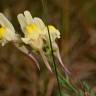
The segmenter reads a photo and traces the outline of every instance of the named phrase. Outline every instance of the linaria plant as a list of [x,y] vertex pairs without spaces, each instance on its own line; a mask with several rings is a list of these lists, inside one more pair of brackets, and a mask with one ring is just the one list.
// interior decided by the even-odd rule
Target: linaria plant
[[55,26],[50,25],[49,24],[47,29],[47,27],[40,18],[36,17],[33,18],[30,12],[29,11],[25,11],[24,14],[19,14],[17,17],[20,24],[22,30],[24,34],[24,37],[21,38],[24,43],[29,45],[34,49],[38,50],[43,59],[43,60],[45,64],[48,69],[48,70],[52,71],[52,70],[49,64],[48,59],[45,54],[44,50],[43,49],[45,45],[48,45],[49,49],[50,47],[50,43],[48,33],[48,27],[49,29],[49,30],[52,42],[52,46],[54,51],[54,55],[58,58],[62,66],[66,72],[69,72],[62,62],[60,55],[59,49],[58,46],[55,41],[56,39],[60,38],[60,34],[59,30],[54,27]]
[[[24,34],[24,37],[20,37],[20,35],[16,33],[14,28],[10,21],[1,13],[0,14],[0,44],[3,46],[9,42],[13,42],[13,43],[17,48],[25,53],[29,56],[30,56],[32,60],[34,60],[40,70],[39,64],[35,57],[31,54],[29,54],[29,50],[26,47],[26,45],[28,45],[33,49],[38,51],[42,58],[45,64],[48,69],[48,70],[52,72],[51,65],[48,63],[50,62],[49,58],[51,54],[50,54],[52,50],[50,52],[50,40],[48,40],[51,38],[51,41],[53,50],[53,54],[59,61],[61,65],[64,69],[65,73],[68,74],[70,73],[63,63],[60,55],[59,48],[55,40],[60,38],[60,34],[59,30],[54,27],[55,26],[50,25],[46,26],[42,20],[40,18],[36,17],[33,18],[30,12],[28,11],[24,11],[24,14],[18,14],[18,16],[17,17],[20,24],[22,30]],[[85,89],[87,89],[83,92],[82,90],[77,90],[74,85],[70,83],[69,79],[62,76],[61,73],[58,72],[58,69],[57,71],[59,83],[65,88],[65,86],[67,90],[63,91],[65,95],[63,96],[70,96],[74,94],[69,95],[68,93],[67,95],[67,91],[70,90],[70,92],[76,94],[76,96],[89,96],[85,94],[87,93],[91,95],[90,96],[95,96],[94,92],[92,91],[90,91],[90,89],[86,83],[84,83]],[[19,45],[23,42],[24,45]],[[48,31],[50,34],[50,38],[49,37]]]

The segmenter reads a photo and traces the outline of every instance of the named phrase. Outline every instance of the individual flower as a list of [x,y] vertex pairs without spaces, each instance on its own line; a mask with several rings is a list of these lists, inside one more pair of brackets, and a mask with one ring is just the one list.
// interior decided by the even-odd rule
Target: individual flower
[[0,42],[2,45],[3,47],[7,42],[12,41],[16,41],[18,36],[17,35],[15,32],[15,30],[13,26],[7,18],[1,13],[0,14]]
[[[64,68],[66,76],[67,74],[71,74],[70,73],[69,71],[63,63],[61,57],[60,53],[59,48],[56,42],[57,41],[55,40],[60,38],[60,34],[59,29],[58,31],[55,27],[51,26],[47,26],[49,27],[45,27],[47,28],[45,29],[47,34],[46,35],[45,41],[46,39],[46,41],[49,45],[50,48],[51,44],[50,46],[50,41],[49,34],[51,38],[52,49],[53,47],[53,53],[55,57],[57,57],[62,67]],[[48,31],[49,29],[49,33],[48,35]]]
[[24,14],[23,16],[23,14],[19,14],[17,17],[20,24],[22,30],[25,36],[24,37],[23,39],[22,37],[22,41],[27,44],[29,44],[36,49],[42,49],[43,43],[41,36],[44,36],[41,34],[45,34],[43,33],[43,29],[45,28],[45,26],[43,22],[40,18],[34,17],[36,18],[32,18],[32,17],[29,11],[25,11]]
[[33,19],[29,11],[25,11],[24,14],[19,14],[17,17],[20,24],[22,30],[24,34],[24,36],[25,37],[21,38],[24,43],[27,44],[28,44],[33,48],[37,50],[38,50],[42,57],[45,64],[47,68],[51,71],[51,68],[46,57],[44,52],[42,48],[43,48],[44,43],[43,40],[43,36],[45,36],[45,33],[43,31],[45,27],[45,25],[41,19],[36,17],[34,18]]
[[[54,27],[55,26],[49,25],[48,26],[44,28],[44,33],[47,33],[43,35],[45,35],[45,38],[44,38],[47,43],[48,45],[49,43],[49,48],[51,46],[50,43],[50,39],[51,39],[52,49],[53,47],[53,53],[55,57],[57,57],[62,67],[64,68],[66,75],[71,73],[69,71],[63,63],[61,57],[60,53],[59,48],[56,42],[57,41],[55,40],[60,38],[60,34],[59,30]],[[49,37],[50,37],[50,38],[49,38]]]

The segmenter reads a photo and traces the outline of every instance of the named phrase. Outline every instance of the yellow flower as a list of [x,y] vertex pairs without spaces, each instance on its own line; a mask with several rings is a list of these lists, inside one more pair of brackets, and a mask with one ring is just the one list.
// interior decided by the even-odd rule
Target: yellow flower
[[42,37],[44,33],[43,32],[44,27],[45,29],[45,25],[41,19],[36,17],[34,18],[33,19],[29,11],[25,11],[24,14],[23,16],[23,14],[19,14],[17,17],[20,24],[22,30],[25,36],[24,37],[23,39],[22,37],[23,42],[27,44],[29,44],[34,47],[37,48],[41,48],[42,50],[43,43],[43,39],[40,37]]
[[5,16],[1,13],[0,14],[0,42],[2,45],[3,46],[9,41],[16,40],[17,39],[17,35],[15,33],[14,27],[13,26]]

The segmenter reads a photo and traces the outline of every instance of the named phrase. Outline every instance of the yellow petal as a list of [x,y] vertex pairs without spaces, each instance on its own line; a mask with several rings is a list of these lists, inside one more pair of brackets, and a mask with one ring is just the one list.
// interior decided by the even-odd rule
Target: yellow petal
[[0,39],[3,39],[6,32],[6,28],[2,27],[0,29]]

